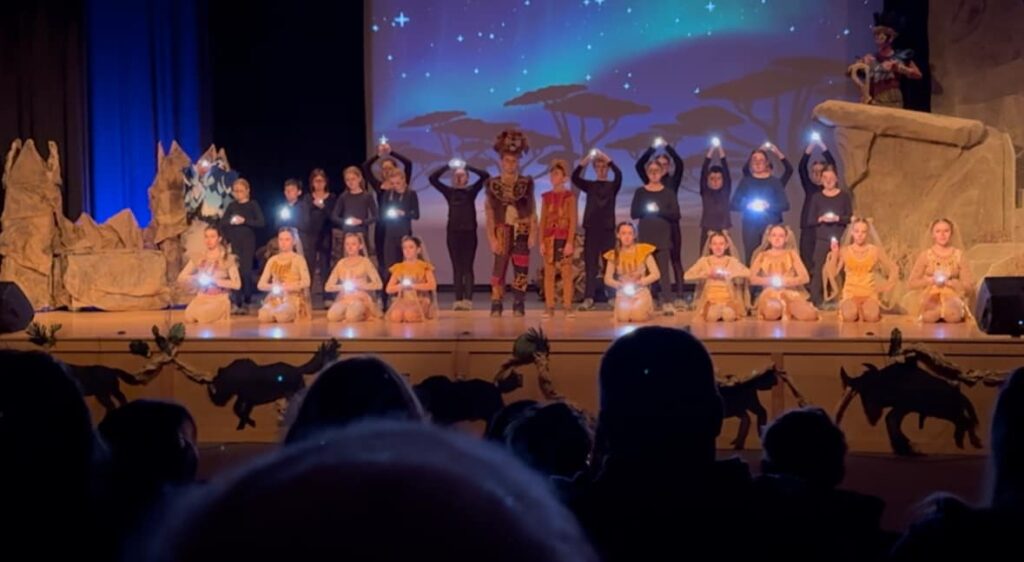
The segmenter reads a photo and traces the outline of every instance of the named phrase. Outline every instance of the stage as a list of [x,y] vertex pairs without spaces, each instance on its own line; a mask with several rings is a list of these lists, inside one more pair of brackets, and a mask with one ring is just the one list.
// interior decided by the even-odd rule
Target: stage
[[[166,336],[171,326],[182,321],[182,310],[151,312],[48,312],[35,315],[39,325],[62,324],[51,352],[75,367],[98,365],[114,368],[106,379],[87,381],[109,405],[117,406],[118,389],[128,398],[147,397],[174,399],[185,404],[197,417],[203,442],[271,442],[280,437],[279,412],[284,402],[275,400],[295,389],[291,385],[309,384],[319,362],[318,347],[334,338],[340,343],[340,357],[371,353],[383,357],[415,384],[434,374],[491,381],[502,363],[510,358],[514,339],[529,328],[541,328],[550,341],[550,375],[556,391],[591,413],[596,413],[598,401],[596,374],[601,355],[611,340],[637,327],[613,323],[610,311],[582,312],[570,320],[560,314],[545,320],[534,301],[524,317],[491,318],[480,298],[473,312],[442,311],[439,319],[418,325],[396,325],[379,321],[353,325],[327,323],[322,310],[309,322],[287,325],[258,324],[255,315],[236,317],[228,324],[187,326],[184,340],[167,355],[160,351],[151,331],[155,325]],[[834,312],[825,312],[821,321],[808,323],[743,320],[732,324],[696,322],[689,313],[658,317],[650,323],[688,329],[704,341],[714,357],[719,375],[747,376],[772,364],[785,371],[807,402],[833,412],[844,391],[840,377],[840,367],[855,376],[864,371],[863,363],[886,366],[890,332],[898,327],[906,344],[922,344],[963,369],[1008,370],[1024,364],[1024,345],[1018,340],[981,334],[974,325],[923,325],[908,317],[888,316],[879,324],[839,323]],[[953,424],[930,416],[921,430],[916,415],[910,415],[901,428],[917,449],[924,453],[973,454],[984,452],[967,445],[962,451],[953,444]],[[869,424],[859,397],[851,403],[842,423],[853,452],[890,452],[884,419],[875,426]],[[980,423],[978,433],[985,441],[996,388],[980,384],[959,387],[977,412]],[[798,402],[782,384],[756,394],[771,419]],[[542,398],[534,365],[517,368],[524,376],[524,386],[503,396],[505,403],[522,398]],[[0,336],[0,345],[20,349],[42,349],[20,333]],[[719,446],[729,449],[740,423],[734,417],[726,420]],[[149,358],[130,352],[131,340],[147,341],[152,352]],[[106,409],[94,396],[88,400],[98,419]],[[757,448],[756,428],[745,443],[747,448]],[[248,410],[255,425],[241,423]],[[248,396],[249,405],[240,406],[238,396]],[[288,387],[280,391],[267,388],[267,384]]]

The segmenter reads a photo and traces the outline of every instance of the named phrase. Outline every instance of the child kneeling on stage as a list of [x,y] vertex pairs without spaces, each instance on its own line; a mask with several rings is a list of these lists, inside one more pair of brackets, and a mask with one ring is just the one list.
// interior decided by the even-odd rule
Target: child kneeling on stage
[[804,321],[813,321],[818,319],[818,311],[809,301],[809,295],[804,287],[809,280],[809,274],[801,260],[795,246],[793,233],[785,225],[775,225],[765,228],[762,243],[755,253],[750,268],[752,285],[764,287],[754,306],[760,319],[772,321],[787,318]]
[[298,320],[308,320],[311,316],[311,309],[308,292],[310,285],[308,266],[303,255],[297,232],[294,228],[287,227],[279,230],[277,238],[279,252],[269,259],[258,282],[258,289],[268,293],[258,314],[259,322],[289,323]]
[[650,320],[654,313],[654,303],[649,287],[660,278],[661,273],[653,256],[656,250],[653,245],[636,242],[636,231],[632,223],[622,222],[616,228],[617,241],[615,249],[607,251],[603,256],[607,264],[604,277],[605,284],[616,291],[614,302],[614,317],[617,322],[644,322]]
[[696,312],[699,317],[709,322],[725,321],[730,322],[745,316],[749,301],[749,292],[746,286],[751,272],[738,260],[732,256],[732,241],[724,231],[709,231],[702,256],[685,274],[685,280],[697,282],[696,301]]
[[370,292],[382,290],[383,284],[377,270],[366,256],[365,244],[360,234],[351,232],[344,236],[344,249],[345,255],[337,264],[325,284],[325,292],[338,294],[327,313],[327,321],[332,322],[362,322],[372,318],[379,318],[381,314],[373,297]]
[[191,259],[180,273],[177,280],[181,284],[189,284],[197,290],[197,294],[184,310],[185,321],[189,323],[210,323],[229,320],[231,311],[230,292],[240,290],[241,284],[237,259],[228,249],[224,243],[218,229],[214,226],[207,226],[204,230],[204,238],[205,252],[201,260]]
[[425,249],[421,240],[413,236],[405,236],[402,241],[403,260],[390,268],[391,275],[386,290],[389,295],[395,295],[387,314],[387,319],[392,322],[414,323],[437,317],[436,281],[433,265],[426,260]]

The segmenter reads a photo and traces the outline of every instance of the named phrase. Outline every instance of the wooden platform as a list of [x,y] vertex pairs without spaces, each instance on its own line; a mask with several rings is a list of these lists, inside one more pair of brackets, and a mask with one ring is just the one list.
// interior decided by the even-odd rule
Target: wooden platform
[[[376,322],[354,325],[328,324],[320,311],[311,322],[289,325],[260,325],[253,316],[239,317],[224,325],[188,326],[185,340],[176,357],[192,371],[209,377],[238,359],[250,359],[257,367],[282,362],[296,367],[310,361],[319,345],[333,337],[340,341],[342,356],[372,353],[383,357],[416,383],[433,374],[491,380],[499,365],[509,357],[514,339],[530,327],[542,327],[551,342],[551,374],[558,391],[588,411],[596,412],[598,397],[596,373],[600,357],[611,340],[637,327],[613,323],[610,312],[579,313],[573,320],[559,315],[543,321],[539,310],[528,310],[525,318],[504,317],[492,320],[484,309],[471,312],[443,312],[438,320],[419,325],[398,325]],[[670,317],[660,317],[652,323],[688,329],[704,341],[713,355],[720,374],[744,375],[773,363],[784,369],[811,403],[832,411],[843,393],[838,369],[859,375],[865,362],[884,366],[890,331],[899,327],[905,341],[925,344],[964,368],[1008,370],[1024,364],[1024,345],[1020,340],[982,335],[973,325],[922,325],[907,317],[887,317],[879,324],[840,323],[832,312],[816,323],[743,321],[728,324],[693,321],[689,312]],[[148,360],[128,352],[131,339],[147,340],[155,349],[151,329],[156,325],[166,334],[169,327],[183,318],[181,310],[161,312],[106,313],[102,312],[57,312],[37,314],[36,322],[63,324],[53,353],[73,365],[102,365],[133,373],[143,370]],[[174,399],[187,405],[199,421],[202,442],[267,442],[279,438],[278,412],[273,404],[257,405],[251,414],[256,426],[240,429],[231,403],[220,406],[213,404],[207,386],[190,380],[174,364],[167,365],[146,385],[118,385],[129,399],[142,396]],[[858,398],[851,406],[843,423],[852,451],[887,452],[890,448],[883,422],[869,426]],[[954,447],[952,423],[930,418],[921,430],[914,415],[903,424],[903,429],[920,451],[938,453],[978,453],[969,447],[964,452]],[[980,385],[962,390],[976,408],[981,422],[980,436],[985,440],[996,389]],[[780,386],[758,395],[771,418],[796,404],[792,396]],[[541,398],[533,368],[526,368],[525,387],[505,396],[506,402],[522,398]],[[39,349],[22,334],[0,336],[0,345],[22,349]],[[736,432],[737,420],[727,420],[720,445],[726,449]],[[97,418],[105,409],[91,399]],[[746,444],[757,447],[756,430]]]

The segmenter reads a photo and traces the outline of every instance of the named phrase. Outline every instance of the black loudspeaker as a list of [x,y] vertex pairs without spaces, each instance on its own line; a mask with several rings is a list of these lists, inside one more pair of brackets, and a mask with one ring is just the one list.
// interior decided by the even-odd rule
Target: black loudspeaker
[[18,285],[12,282],[0,282],[0,334],[24,331],[34,318],[34,311],[30,302]]
[[980,330],[991,335],[1008,335],[1019,337],[1024,333],[1024,277],[989,277],[984,279],[979,291],[975,308],[975,317]]

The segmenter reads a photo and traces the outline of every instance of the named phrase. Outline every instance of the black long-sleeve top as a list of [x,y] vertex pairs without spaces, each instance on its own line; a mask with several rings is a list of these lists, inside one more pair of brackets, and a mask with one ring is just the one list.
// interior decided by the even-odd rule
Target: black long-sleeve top
[[[681,217],[680,210],[676,193],[666,187],[660,191],[654,192],[641,187],[635,191],[631,207],[631,218],[638,219],[639,237],[642,242],[652,244],[660,248],[667,248],[671,242],[671,234],[673,225],[677,224]],[[656,205],[652,211],[652,204]]]
[[[760,224],[781,223],[783,220],[782,213],[790,209],[790,205],[786,191],[786,186],[793,175],[793,166],[784,157],[781,161],[785,169],[780,177],[770,176],[766,178],[756,178],[748,174],[748,166],[744,165],[744,175],[732,197],[732,210],[742,213],[745,221],[751,221]],[[748,206],[754,199],[763,199],[770,205],[764,213],[758,213],[748,210]]]
[[[368,159],[362,166],[365,179],[370,186],[376,191],[381,191],[382,180],[375,175],[373,168],[374,165],[382,156],[375,154]],[[392,151],[389,155],[400,162],[403,166],[407,182],[411,183],[412,179],[413,165],[412,161],[406,157],[396,152]]]
[[[810,163],[810,155],[805,152],[800,161],[798,167],[798,172],[805,197],[801,212],[800,224],[805,225],[808,220],[809,205],[813,195],[821,190],[821,184],[816,184],[811,180],[809,167]],[[836,166],[836,162],[829,150],[822,151],[822,156],[828,164],[834,167]]]
[[[829,197],[820,191],[812,195],[808,208],[808,217],[801,225],[807,228],[814,228],[815,240],[829,240],[833,237],[840,239],[850,221],[853,213],[851,196],[846,190],[840,190],[836,195]],[[838,223],[820,223],[817,219],[831,211],[839,217]]]
[[721,189],[711,189],[708,185],[708,178],[712,160],[706,157],[702,165],[700,179],[700,193],[702,205],[701,228],[708,230],[723,230],[731,228],[730,202],[732,191],[731,177],[726,158],[721,158],[722,177],[723,181]]
[[[228,205],[221,219],[220,226],[225,233],[231,232],[235,229],[245,228],[254,229],[262,228],[266,226],[264,215],[258,203],[254,200],[250,200],[244,203],[233,201]],[[237,215],[243,217],[245,222],[238,225],[231,224],[231,218]]]
[[[380,223],[384,228],[385,237],[393,239],[412,234],[412,221],[420,219],[420,210],[417,192],[408,189],[400,194],[392,190],[382,191],[379,201]],[[404,215],[398,216],[390,216],[390,210],[404,211]]]
[[464,188],[457,188],[444,184],[440,179],[443,174],[451,169],[447,166],[442,166],[431,174],[429,178],[429,183],[444,196],[448,203],[448,230],[465,231],[476,231],[478,226],[475,200],[484,187],[485,182],[490,176],[486,171],[467,165],[465,169],[469,172],[477,175],[477,180]]
[[609,167],[614,179],[608,180],[590,180],[584,179],[585,168],[578,165],[574,170],[571,177],[572,183],[582,192],[586,194],[586,200],[583,219],[582,223],[584,227],[610,229],[614,229],[615,223],[615,200],[622,186],[622,173],[620,169],[614,162],[610,160]]
[[[300,198],[293,204],[285,203],[276,209],[273,215],[275,228],[290,227],[296,228],[300,233],[310,233],[309,222],[310,215],[309,204],[305,198]],[[282,213],[286,209],[289,211],[286,216]]]
[[[684,162],[677,152],[672,146],[667,144],[664,148],[667,153],[673,162],[673,170],[671,174],[666,174],[662,179],[662,184],[674,193],[678,193],[680,188],[684,172]],[[635,167],[641,182],[645,185],[651,182],[646,172],[646,166],[656,150],[652,145],[643,153],[637,161]]]
[[337,202],[337,195],[328,191],[323,200],[323,204],[322,208],[315,205],[314,200],[315,196],[311,191],[306,197],[309,215],[307,226],[309,233],[318,235],[323,233],[327,229],[331,223],[331,214]]
[[[365,191],[355,194],[350,191],[346,191],[337,198],[331,217],[333,224],[345,232],[367,232],[368,225],[377,220],[378,210],[374,195],[370,191]],[[362,220],[363,224],[357,226],[346,224],[347,218],[356,218]]]

